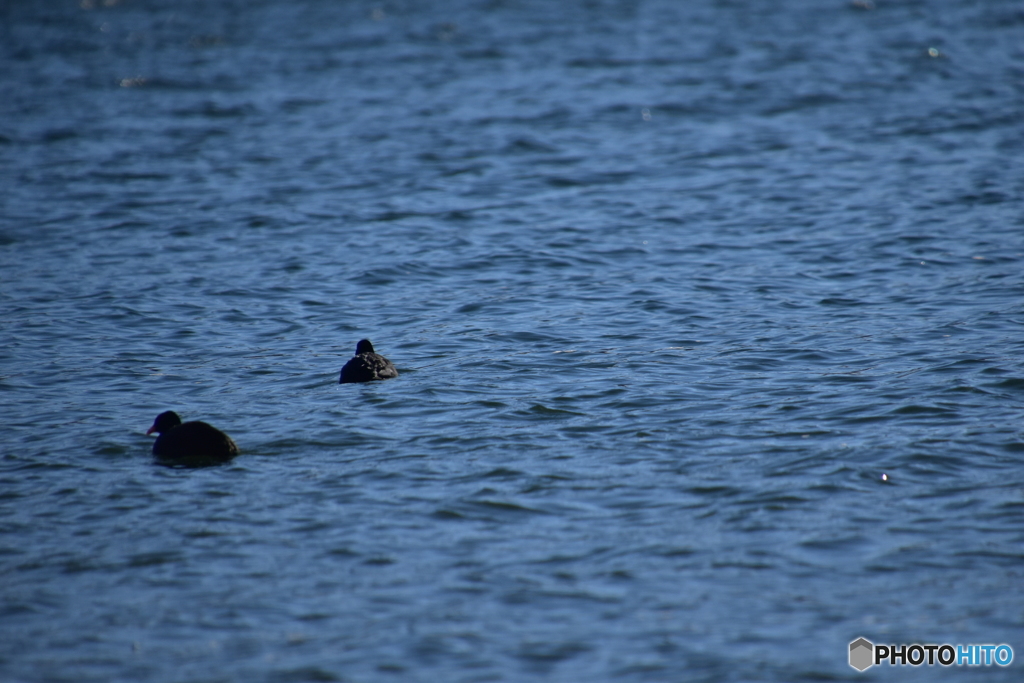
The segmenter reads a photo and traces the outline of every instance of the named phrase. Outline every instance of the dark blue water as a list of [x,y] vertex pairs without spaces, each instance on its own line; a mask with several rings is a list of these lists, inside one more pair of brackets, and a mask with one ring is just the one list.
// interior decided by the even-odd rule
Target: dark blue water
[[[89,0],[0,4],[0,678],[6,681],[745,681],[1020,680],[1024,638],[1024,18],[1018,0],[836,1],[431,2]],[[1009,643],[1018,655],[1009,667],[850,668],[846,648],[858,636],[879,643]],[[155,465],[145,428],[166,408],[225,429],[244,451],[230,466],[188,470]],[[365,336],[398,365],[400,378],[370,385],[337,385],[337,372]]]

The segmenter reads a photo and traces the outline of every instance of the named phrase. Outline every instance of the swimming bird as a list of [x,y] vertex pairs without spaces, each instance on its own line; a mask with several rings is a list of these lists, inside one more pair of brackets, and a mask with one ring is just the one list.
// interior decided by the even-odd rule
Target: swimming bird
[[182,423],[180,417],[174,411],[166,411],[157,416],[147,435],[154,433],[160,434],[153,445],[153,454],[160,460],[170,464],[177,464],[193,467],[223,463],[238,455],[239,449],[229,436],[205,422],[193,421]]
[[374,381],[397,377],[399,373],[391,361],[375,352],[372,343],[366,339],[358,341],[356,349],[356,355],[345,364],[341,371],[339,383],[354,383]]

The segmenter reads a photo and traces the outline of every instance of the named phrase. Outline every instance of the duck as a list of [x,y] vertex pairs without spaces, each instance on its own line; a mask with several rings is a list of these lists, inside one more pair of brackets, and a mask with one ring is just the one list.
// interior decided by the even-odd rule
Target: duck
[[347,362],[341,370],[339,384],[356,383],[387,379],[397,377],[399,373],[391,361],[375,352],[372,343],[367,339],[362,339],[357,344],[355,356]]
[[146,433],[159,435],[153,446],[153,454],[159,460],[167,463],[193,467],[224,463],[229,461],[239,453],[238,447],[228,435],[205,422],[199,421],[182,422],[178,414],[173,411],[165,411],[157,416],[153,424]]

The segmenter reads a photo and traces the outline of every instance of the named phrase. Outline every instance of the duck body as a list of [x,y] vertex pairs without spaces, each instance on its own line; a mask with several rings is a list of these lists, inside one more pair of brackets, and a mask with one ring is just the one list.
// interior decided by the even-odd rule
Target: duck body
[[228,462],[239,453],[238,447],[228,435],[205,422],[193,421],[182,423],[179,416],[171,410],[158,415],[152,427],[148,430],[147,434],[158,433],[159,435],[153,446],[153,454],[159,460],[167,464],[175,464],[190,467],[198,467]]
[[375,352],[370,340],[365,339],[358,342],[355,356],[344,365],[341,371],[339,383],[356,383],[387,379],[397,377],[399,373],[390,360]]

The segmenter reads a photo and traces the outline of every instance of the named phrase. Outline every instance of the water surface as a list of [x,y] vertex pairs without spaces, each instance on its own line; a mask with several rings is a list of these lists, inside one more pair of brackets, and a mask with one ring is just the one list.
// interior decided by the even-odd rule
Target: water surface
[[[282,2],[85,2],[10,3],[0,10],[0,382],[5,416],[0,428],[0,673],[9,681],[568,681],[1019,680],[1018,666],[856,672],[847,665],[847,643],[1009,643],[1024,658],[1024,472],[1024,219],[1024,16],[1015,2],[776,2]],[[225,429],[244,452],[228,466],[185,471],[154,465],[145,428],[166,408]],[[338,371],[364,336],[399,366],[400,378],[370,385],[337,385]]]

